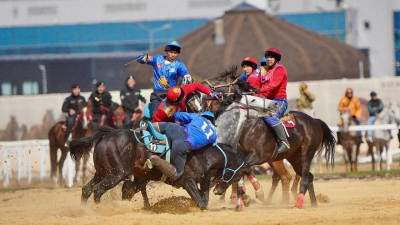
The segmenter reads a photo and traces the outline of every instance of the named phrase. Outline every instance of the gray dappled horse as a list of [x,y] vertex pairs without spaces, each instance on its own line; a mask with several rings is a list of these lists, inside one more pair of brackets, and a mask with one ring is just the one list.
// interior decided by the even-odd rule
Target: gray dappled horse
[[[369,152],[371,154],[372,162],[372,170],[375,170],[375,156],[373,150],[375,146],[377,157],[378,166],[377,169],[378,171],[382,170],[382,154],[385,149],[386,151],[386,170],[390,170],[390,168],[392,161],[392,156],[390,146],[391,135],[389,130],[374,130],[372,133],[372,138],[373,142],[368,142]],[[385,108],[382,112],[377,115],[374,125],[385,124],[389,124],[396,123],[398,126],[400,123],[400,111],[398,106],[394,103],[390,103],[387,109]]]
[[342,131],[339,132],[339,144],[342,145],[344,154],[344,158],[346,170],[346,172],[349,171],[349,165],[350,167],[350,171],[357,171],[357,163],[359,152],[360,145],[358,133],[357,131],[349,131],[349,127],[351,126],[355,126],[356,124],[354,120],[347,110],[339,115],[342,122]]

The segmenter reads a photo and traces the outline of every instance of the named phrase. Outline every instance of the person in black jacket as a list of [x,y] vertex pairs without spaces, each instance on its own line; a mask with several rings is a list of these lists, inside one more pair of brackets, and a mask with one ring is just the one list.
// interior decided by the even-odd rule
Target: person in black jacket
[[136,89],[134,88],[135,84],[135,79],[133,75],[129,75],[126,80],[126,87],[120,91],[120,97],[122,106],[126,115],[123,122],[125,126],[126,125],[130,123],[132,119],[133,114],[136,113],[142,113],[141,109],[139,107],[139,99],[143,105],[144,104],[146,103],[146,99],[142,96],[141,97],[141,93],[140,89]]
[[71,140],[71,133],[72,127],[79,113],[79,105],[82,104],[86,104],[86,101],[84,97],[80,95],[80,88],[78,84],[74,84],[71,88],[72,88],[72,92],[70,96],[65,99],[62,108],[62,112],[67,113],[66,120],[66,126],[65,141]]
[[88,115],[92,116],[93,117],[89,118],[90,121],[91,119],[94,130],[97,130],[97,127],[101,124],[98,124],[102,121],[102,117],[107,115],[109,109],[113,101],[112,102],[112,97],[109,92],[105,90],[106,88],[105,83],[101,81],[100,81],[96,83],[96,91],[92,92],[88,100]]

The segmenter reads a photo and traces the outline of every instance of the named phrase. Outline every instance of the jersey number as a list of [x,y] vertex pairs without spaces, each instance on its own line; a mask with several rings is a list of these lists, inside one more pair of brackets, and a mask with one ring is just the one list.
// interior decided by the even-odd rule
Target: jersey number
[[[203,131],[207,138],[208,140],[209,138],[213,133],[213,130],[210,128],[209,127],[207,123],[205,122],[204,121],[202,126],[203,127],[201,127]],[[206,131],[207,126],[208,127],[209,128],[207,133]]]

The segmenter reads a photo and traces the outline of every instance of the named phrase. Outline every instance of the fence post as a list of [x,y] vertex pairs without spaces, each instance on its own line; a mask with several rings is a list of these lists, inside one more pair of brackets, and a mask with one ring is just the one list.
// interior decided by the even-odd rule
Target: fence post
[[[44,146],[39,146],[40,155],[40,171],[39,178],[40,176],[40,181],[44,181],[43,180],[46,175],[46,161],[45,159],[46,155],[45,157],[46,152],[44,148],[43,148]],[[40,147],[42,147],[42,149],[40,149]]]
[[10,163],[10,159],[8,159],[8,150],[6,149],[4,149],[4,154],[3,152],[4,158],[4,176],[3,187],[8,187],[9,183],[10,176],[9,172],[10,173],[9,169],[10,169],[9,165]]
[[31,185],[32,177],[32,161],[31,150],[28,150],[28,175],[27,173],[28,179],[28,183],[29,187]]

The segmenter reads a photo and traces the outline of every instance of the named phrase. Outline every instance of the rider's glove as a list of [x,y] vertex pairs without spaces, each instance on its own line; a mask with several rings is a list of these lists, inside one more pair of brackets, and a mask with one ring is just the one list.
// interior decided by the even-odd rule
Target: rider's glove
[[214,99],[217,99],[219,94],[218,92],[214,92],[213,94],[212,92],[210,96]]
[[185,75],[182,82],[184,85],[192,83],[192,79],[190,75]]
[[259,94],[260,92],[260,90],[258,89],[254,89],[254,91],[252,91],[256,94]]

